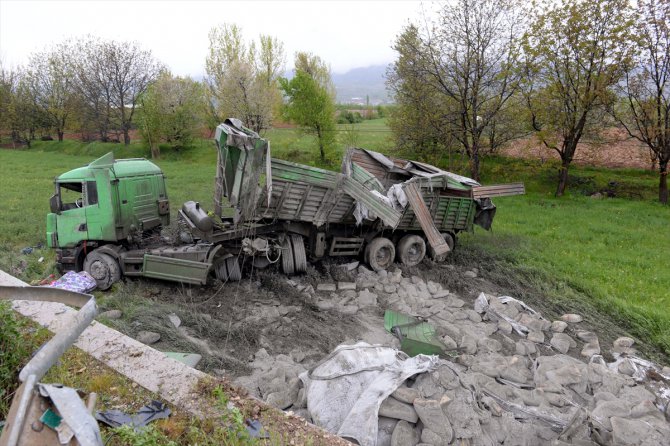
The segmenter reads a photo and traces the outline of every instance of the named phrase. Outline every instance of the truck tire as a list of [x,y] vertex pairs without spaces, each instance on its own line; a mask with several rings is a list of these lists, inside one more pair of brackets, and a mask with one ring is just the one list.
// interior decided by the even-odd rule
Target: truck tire
[[83,269],[95,279],[97,284],[97,288],[104,291],[109,289],[112,285],[114,283],[120,280],[121,274],[120,267],[118,263],[111,255],[94,250],[94,251],[88,254],[84,260]]
[[299,235],[294,234],[290,236],[293,250],[294,265],[295,273],[302,273],[306,272],[307,268],[307,259],[303,237]]
[[[455,235],[445,232],[446,233],[441,233],[449,247],[451,252],[455,248],[456,242]],[[428,252],[431,259],[436,262],[441,262],[445,260],[448,253],[440,258],[436,258],[435,253],[432,247],[428,246]]]
[[397,255],[400,262],[406,266],[414,266],[419,264],[424,259],[426,252],[426,244],[423,238],[417,235],[409,234],[401,238],[397,245]]
[[281,253],[281,257],[282,271],[287,275],[293,275],[295,272],[294,254],[292,244],[290,239],[287,235],[282,243]]
[[237,281],[241,280],[242,275],[238,259],[236,256],[231,256],[220,260],[216,262],[214,269],[216,278],[224,282],[231,281]]
[[391,266],[395,258],[395,247],[389,239],[382,237],[377,237],[370,242],[366,247],[364,257],[367,262],[374,271],[385,270]]

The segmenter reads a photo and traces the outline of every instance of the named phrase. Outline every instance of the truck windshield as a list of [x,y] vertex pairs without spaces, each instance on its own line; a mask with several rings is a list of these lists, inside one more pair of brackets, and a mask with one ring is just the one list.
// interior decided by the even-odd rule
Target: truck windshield
[[89,181],[84,183],[80,182],[62,183],[58,183],[58,188],[57,192],[60,196],[61,208],[62,211],[78,208],[99,203],[98,202],[97,189],[95,181]]

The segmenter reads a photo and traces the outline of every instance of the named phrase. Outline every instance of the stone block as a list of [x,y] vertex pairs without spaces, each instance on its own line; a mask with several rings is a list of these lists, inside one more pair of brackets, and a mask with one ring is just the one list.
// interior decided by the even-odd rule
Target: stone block
[[382,402],[379,411],[379,415],[400,420],[404,420],[415,424],[418,420],[418,416],[416,411],[412,405],[401,402],[392,397],[389,397]]
[[336,291],[337,288],[335,283],[319,283],[317,286],[317,291],[329,292]]
[[343,282],[341,281],[337,283],[337,286],[338,290],[356,290],[357,286],[355,282]]

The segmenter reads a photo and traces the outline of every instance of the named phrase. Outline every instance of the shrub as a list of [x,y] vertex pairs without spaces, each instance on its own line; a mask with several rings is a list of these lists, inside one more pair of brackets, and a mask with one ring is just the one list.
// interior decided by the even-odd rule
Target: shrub
[[29,353],[25,344],[22,340],[20,329],[20,324],[15,315],[8,302],[0,301],[0,420],[5,417],[9,409],[13,395],[18,383],[17,377],[19,369]]

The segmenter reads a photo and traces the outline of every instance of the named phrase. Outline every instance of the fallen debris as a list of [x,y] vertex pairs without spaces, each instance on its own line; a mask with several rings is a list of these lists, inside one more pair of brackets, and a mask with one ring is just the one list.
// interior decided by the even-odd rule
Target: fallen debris
[[[400,339],[378,338],[384,345],[355,342],[339,346],[318,363],[308,360],[297,363],[291,355],[272,356],[262,348],[251,363],[255,375],[239,378],[238,384],[250,384],[250,390],[276,406],[299,415],[332,432],[366,445],[443,444],[646,444],[670,444],[670,426],[666,415],[670,401],[670,370],[635,356],[633,338],[619,338],[610,346],[602,345],[596,333],[582,328],[583,317],[571,314],[552,322],[518,299],[482,293],[469,304],[434,281],[427,282],[416,276],[405,277],[398,271],[373,272],[362,269],[356,278],[357,292],[348,297],[352,290],[332,291],[313,295],[316,306],[326,313],[344,313],[352,299],[358,299],[356,317],[379,321],[376,305],[385,311],[385,329],[400,335]],[[404,375],[402,369],[418,357],[426,369]],[[394,377],[381,386],[365,380],[388,372]],[[401,349],[411,354],[425,352],[427,347],[440,356],[419,355],[409,359]],[[359,339],[370,339],[376,332],[362,332]],[[412,340],[419,349],[402,347],[407,340]],[[377,352],[389,361],[374,362]],[[601,350],[608,354],[609,362],[601,355]],[[379,402],[370,405],[368,397]],[[361,299],[373,306],[361,305]],[[375,353],[361,354],[360,349]]]
[[82,293],[88,293],[96,288],[96,281],[90,274],[84,271],[78,272],[68,271],[61,277],[48,285],[48,286],[61,289]]
[[172,411],[162,402],[154,400],[141,408],[135,415],[129,415],[119,410],[113,409],[105,411],[100,411],[96,412],[95,419],[111,427],[119,427],[125,425],[131,426],[135,429],[145,426],[155,420],[168,418]]

